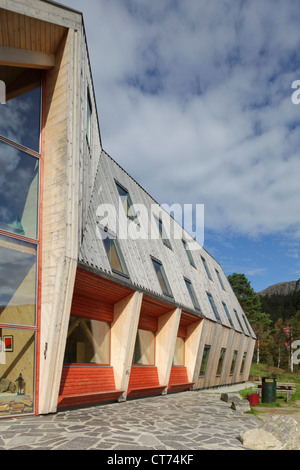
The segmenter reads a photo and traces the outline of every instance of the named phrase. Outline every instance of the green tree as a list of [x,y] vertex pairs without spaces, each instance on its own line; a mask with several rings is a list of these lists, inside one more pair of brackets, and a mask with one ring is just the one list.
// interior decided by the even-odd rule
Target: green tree
[[271,321],[270,316],[262,311],[260,296],[253,289],[250,282],[244,274],[240,273],[234,273],[228,276],[228,279],[237,298],[242,308],[250,323],[257,338],[257,362],[261,361],[260,360],[259,354],[260,350],[260,344],[269,337]]

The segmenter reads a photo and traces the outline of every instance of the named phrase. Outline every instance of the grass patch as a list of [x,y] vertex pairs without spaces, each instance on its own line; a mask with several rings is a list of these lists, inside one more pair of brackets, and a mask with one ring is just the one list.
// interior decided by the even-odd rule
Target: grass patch
[[[262,377],[276,377],[277,382],[290,382],[295,383],[296,387],[296,393],[292,394],[288,406],[295,406],[296,401],[300,401],[300,373],[294,373],[278,368],[269,366],[265,364],[252,364],[250,372],[249,381],[260,381]],[[286,398],[286,394],[277,394],[275,403],[261,403],[261,399],[259,404],[259,408],[264,408],[262,407],[271,408],[281,407],[287,405]],[[248,394],[254,393],[251,386],[250,388],[243,390],[239,392],[242,397],[246,399]]]

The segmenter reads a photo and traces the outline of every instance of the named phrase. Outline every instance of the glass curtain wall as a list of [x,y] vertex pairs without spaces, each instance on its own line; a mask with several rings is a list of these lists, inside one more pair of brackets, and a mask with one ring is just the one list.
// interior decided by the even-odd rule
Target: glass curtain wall
[[41,155],[40,144],[41,122],[41,71],[16,67],[0,66],[0,79],[5,83],[6,93],[6,103],[0,105],[0,416],[34,413],[35,379],[35,358],[37,325],[37,296],[39,235],[38,230],[39,210],[40,160]]

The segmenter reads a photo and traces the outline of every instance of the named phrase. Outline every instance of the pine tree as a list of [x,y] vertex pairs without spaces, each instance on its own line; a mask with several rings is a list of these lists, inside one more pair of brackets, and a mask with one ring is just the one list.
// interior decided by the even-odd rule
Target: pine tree
[[244,274],[238,273],[234,273],[228,276],[228,279],[237,298],[255,333],[257,338],[257,362],[260,361],[259,355],[260,347],[260,342],[268,338],[270,330],[271,320],[269,315],[262,312],[260,297],[253,289],[250,282]]

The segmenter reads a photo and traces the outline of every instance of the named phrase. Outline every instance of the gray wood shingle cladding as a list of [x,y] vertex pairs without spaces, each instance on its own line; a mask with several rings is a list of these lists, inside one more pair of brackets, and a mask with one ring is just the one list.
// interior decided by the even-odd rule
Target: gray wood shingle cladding
[[[126,236],[126,231],[130,224],[137,223],[126,217],[117,188],[117,183],[127,190],[134,206],[141,204],[147,208],[148,214],[152,213],[153,206],[156,212],[160,207],[152,197],[105,152],[101,150],[93,191],[91,198],[79,253],[79,262],[123,282],[127,282],[139,290],[150,293],[171,303],[204,318],[217,322],[207,294],[212,296],[222,325],[227,327],[232,328],[224,308],[225,303],[235,331],[249,335],[243,317],[243,312],[221,267],[209,253],[199,246],[199,250],[191,250],[195,266],[191,265],[181,238],[187,241],[191,239],[190,235],[186,232],[162,209],[160,214],[165,222],[171,222],[179,227],[183,236],[170,238],[171,249],[165,245],[161,237],[136,237]],[[106,227],[110,233],[117,234],[118,242],[121,251],[128,271],[128,278],[124,278],[113,272],[102,240],[99,236],[99,227]],[[158,260],[163,266],[173,297],[164,296],[153,265],[152,258]],[[185,279],[191,282],[201,310],[196,310],[186,285]],[[140,228],[150,228],[150,221],[139,216]],[[201,256],[203,257],[211,274],[211,279],[207,276]],[[243,329],[242,329],[233,310],[237,311]],[[114,207],[116,211],[109,211],[110,207]],[[108,205],[105,213],[103,204]],[[221,285],[216,270],[222,280]],[[251,337],[255,336],[251,329]],[[120,219],[124,221],[119,224]]]

